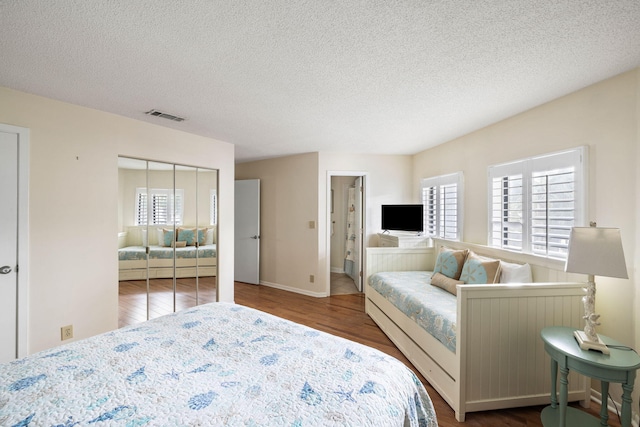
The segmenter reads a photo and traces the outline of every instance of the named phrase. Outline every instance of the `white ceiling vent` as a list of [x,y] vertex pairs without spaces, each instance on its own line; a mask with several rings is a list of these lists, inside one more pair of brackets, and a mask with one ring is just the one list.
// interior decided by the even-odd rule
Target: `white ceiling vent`
[[153,109],[151,110],[146,112],[145,114],[162,118],[178,122],[181,122],[185,120],[185,118],[166,113]]

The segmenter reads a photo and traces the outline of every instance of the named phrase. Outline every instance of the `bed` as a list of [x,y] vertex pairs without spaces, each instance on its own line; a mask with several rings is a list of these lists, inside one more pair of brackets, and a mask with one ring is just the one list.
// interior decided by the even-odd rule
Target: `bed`
[[322,425],[386,426],[437,426],[436,416],[427,392],[412,371],[396,359],[372,348],[337,337],[246,307],[229,303],[211,303],[34,354],[0,366],[0,426],[143,425],[315,426]]
[[[163,227],[154,227],[148,235],[144,228],[138,227],[129,227],[127,231],[118,234],[118,246],[119,280],[145,280],[148,274],[150,279],[157,278],[174,278],[174,247],[159,245],[162,237],[158,237],[157,232],[161,231]],[[217,247],[214,241],[214,232],[212,228],[205,241],[201,244],[175,248],[175,276],[179,278],[190,277],[203,277],[216,276],[217,262]],[[149,247],[148,265],[147,266],[146,247],[147,243]]]
[[[563,262],[468,243],[434,239],[434,246],[427,248],[366,248],[365,308],[367,313],[452,408],[458,421],[463,422],[467,412],[546,404],[550,401],[550,364],[539,331],[546,326],[559,325],[582,328],[584,283],[575,281],[576,276],[563,271]],[[456,296],[430,283],[439,252],[444,247],[454,250],[469,250],[478,255],[500,261],[501,266],[529,267],[532,278],[524,282],[456,285]],[[589,403],[589,388],[585,377],[572,372],[569,381],[569,401],[580,401],[584,407]]]

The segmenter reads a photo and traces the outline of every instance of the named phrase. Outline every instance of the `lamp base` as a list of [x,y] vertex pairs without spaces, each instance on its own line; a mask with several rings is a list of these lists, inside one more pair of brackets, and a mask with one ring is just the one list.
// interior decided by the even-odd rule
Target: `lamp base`
[[584,331],[577,330],[574,331],[574,335],[581,349],[586,350],[594,350],[602,352],[604,354],[609,355],[610,351],[603,341],[598,336],[598,341],[594,341],[590,340]]

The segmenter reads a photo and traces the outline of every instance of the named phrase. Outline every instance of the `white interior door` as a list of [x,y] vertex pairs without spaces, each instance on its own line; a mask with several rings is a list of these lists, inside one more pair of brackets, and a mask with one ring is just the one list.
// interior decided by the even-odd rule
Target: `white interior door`
[[363,244],[363,177],[358,177],[355,182],[355,221],[356,237],[354,253],[355,265],[355,270],[356,276],[354,280],[359,292],[363,292],[363,252],[362,248]]
[[0,130],[0,244],[0,364],[17,358],[18,336],[17,312],[18,292],[18,277],[16,269],[18,262],[17,240],[18,236],[18,134]]
[[260,180],[255,179],[251,180],[241,180],[235,181],[235,270],[234,280],[241,282],[253,284],[259,284],[260,235]]

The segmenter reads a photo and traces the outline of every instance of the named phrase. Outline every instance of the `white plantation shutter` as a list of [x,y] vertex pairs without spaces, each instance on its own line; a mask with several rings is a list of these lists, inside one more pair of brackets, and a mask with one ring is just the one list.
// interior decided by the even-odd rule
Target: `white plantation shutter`
[[422,180],[422,201],[424,208],[424,228],[426,235],[454,240],[461,240],[462,208],[462,172],[457,173],[428,178]]
[[184,209],[183,205],[184,195],[184,190],[180,189],[175,189],[175,201],[171,196],[169,202],[171,207],[170,212],[173,216],[170,215],[168,219],[170,223],[177,225],[183,225],[183,217]]
[[532,177],[531,236],[531,246],[533,253],[556,258],[565,258],[568,250],[568,241],[571,228],[575,225],[575,168],[568,168],[539,172],[535,172]]
[[522,250],[523,246],[523,231],[524,223],[523,200],[523,179],[522,175],[512,175],[492,178],[492,191],[491,214],[492,221],[491,226],[491,245],[514,250]]
[[489,167],[489,183],[491,190],[489,208],[489,242],[491,246],[530,253],[552,258],[566,259],[570,227],[583,225],[586,221],[586,154],[586,146],[577,149],[526,159],[511,163]]
[[169,189],[153,189],[147,194],[147,188],[136,188],[136,206],[135,221],[136,225],[151,225],[182,225],[184,189],[176,189],[175,193]]
[[439,189],[440,193],[440,207],[439,230],[438,234],[445,239],[459,240],[458,233],[458,183],[442,184]]
[[147,198],[146,189],[142,189],[138,188],[136,191],[136,210],[135,225],[146,225],[147,221],[148,212],[147,207]]
[[165,224],[169,224],[170,213],[169,198],[168,194],[155,194],[152,192],[150,196],[151,213],[151,224],[154,225]]
[[436,236],[438,231],[437,226],[437,200],[436,198],[437,186],[423,186],[422,191],[422,196],[424,211],[424,231],[427,236]]

